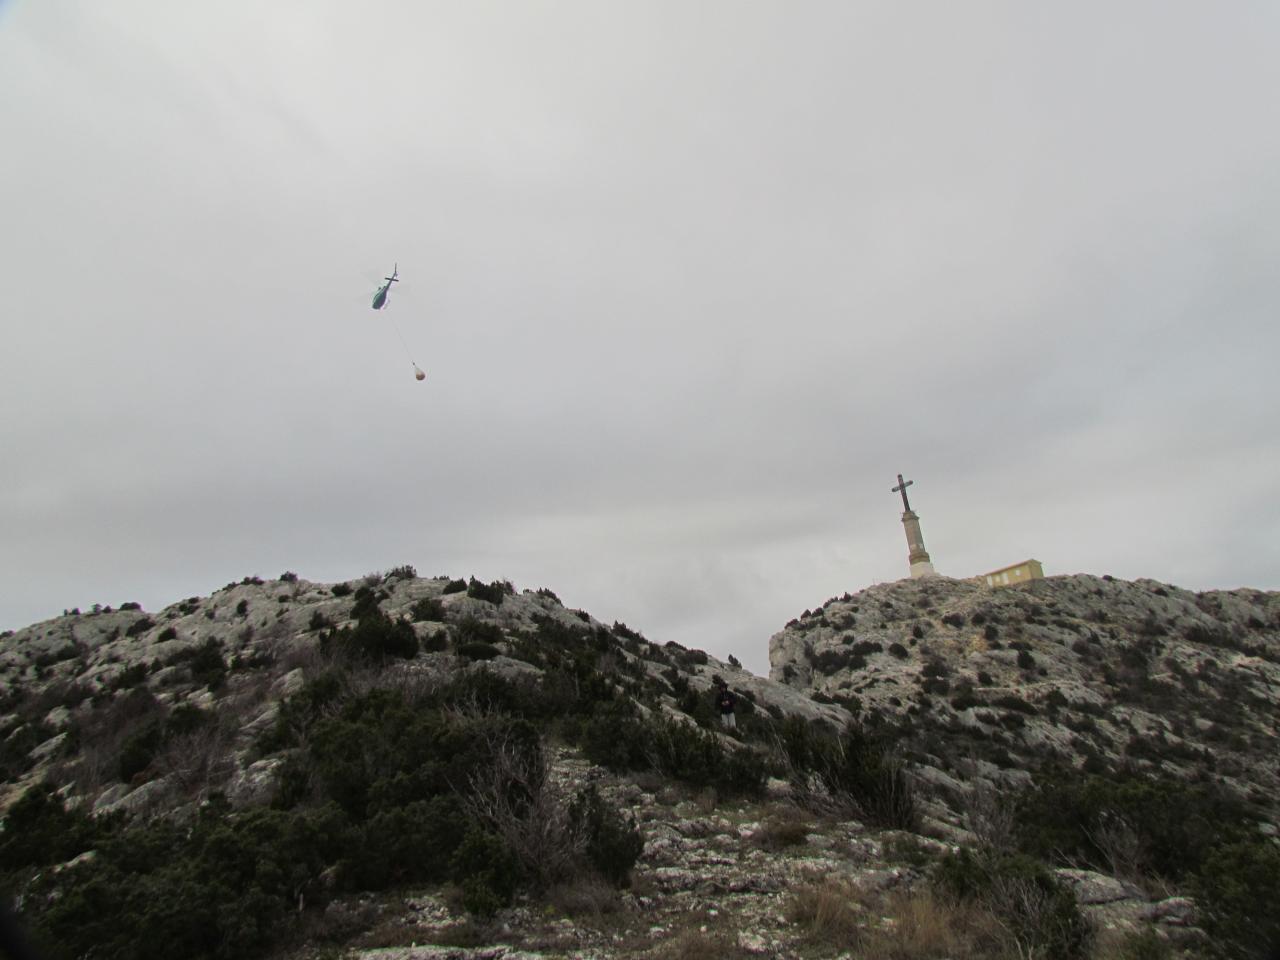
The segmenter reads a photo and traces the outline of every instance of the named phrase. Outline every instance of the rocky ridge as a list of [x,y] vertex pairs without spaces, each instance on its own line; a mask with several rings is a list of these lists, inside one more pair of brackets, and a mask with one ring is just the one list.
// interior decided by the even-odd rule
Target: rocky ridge
[[821,701],[842,704],[863,723],[894,728],[911,756],[924,766],[967,781],[975,771],[1006,785],[1026,782],[1026,770],[1050,759],[1087,772],[1129,768],[1218,781],[1275,813],[1280,792],[1280,758],[1275,749],[1280,722],[1280,594],[1251,590],[1193,592],[1155,581],[1074,575],[1051,577],[1017,586],[991,588],[977,581],[934,577],[883,584],[833,599],[795,619],[770,639],[771,677]]
[[[273,759],[255,760],[249,755],[255,738],[275,721],[280,702],[301,687],[306,671],[316,664],[318,639],[324,631],[353,627],[354,592],[365,585],[385,595],[378,606],[391,619],[409,621],[422,649],[417,656],[392,668],[421,680],[480,670],[507,676],[537,676],[540,671],[520,657],[517,639],[530,636],[548,619],[572,631],[592,631],[610,638],[610,655],[668,686],[672,680],[709,700],[714,676],[722,677],[763,711],[840,725],[849,718],[842,706],[818,703],[790,686],[755,676],[737,666],[675,644],[652,644],[623,624],[603,625],[584,611],[567,609],[549,590],[516,592],[506,583],[488,585],[394,571],[340,584],[312,583],[290,574],[272,581],[250,576],[207,597],[190,597],[152,614],[131,603],[68,613],[0,636],[0,703],[9,705],[0,719],[0,736],[8,745],[0,810],[30,783],[52,778],[72,802],[87,802],[95,811],[157,809],[179,800],[178,777],[105,784],[87,774],[67,738],[78,716],[87,715],[90,705],[140,687],[150,691],[162,705],[217,709],[225,731],[224,752],[203,778],[194,796],[222,790],[238,805],[259,802],[272,790]],[[477,623],[496,646],[479,661],[457,651]],[[215,694],[198,664],[202,652],[227,679]],[[688,720],[671,692],[659,704],[668,716]],[[437,607],[415,620],[414,607],[424,602]]]
[[[838,729],[851,719],[897,736],[925,814],[916,830],[889,830],[859,819],[804,809],[786,780],[771,779],[763,798],[743,799],[644,773],[610,773],[564,743],[548,745],[549,775],[560,797],[590,784],[638,825],[644,845],[629,888],[619,893],[584,882],[535,899],[524,893],[488,923],[470,918],[447,887],[411,887],[374,894],[334,894],[309,938],[289,949],[297,958],[598,958],[691,956],[809,958],[847,956],[851,944],[885,955],[1004,956],[1011,950],[999,929],[930,901],[926,879],[940,856],[979,844],[969,798],[983,785],[1020,786],[1047,756],[1090,770],[1145,765],[1190,778],[1216,778],[1263,806],[1276,778],[1273,717],[1279,601],[1256,591],[1197,595],[1146,580],[1131,584],[1094,577],[1057,578],[999,592],[945,578],[881,585],[808,611],[771,640],[772,679],[766,681],[699,651],[651,642],[621,623],[609,626],[564,605],[549,591],[418,576],[405,568],[339,585],[253,577],[152,613],[128,605],[67,614],[0,637],[0,695],[4,809],[33,784],[47,781],[70,806],[137,819],[183,820],[216,795],[243,813],[268,807],[287,772],[287,756],[260,748],[286,703],[326,666],[323,637],[357,626],[361,587],[374,597],[382,614],[412,630],[419,652],[356,675],[356,686],[406,688],[479,672],[540,683],[538,647],[560,629],[595,643],[597,669],[625,690],[642,680],[659,693],[643,710],[692,726],[717,675],[743,695],[744,720],[762,730],[789,717]],[[1156,930],[1161,943],[1179,948],[1202,943],[1195,904],[1161,885],[1080,869],[1056,870],[1100,932],[1096,957],[1122,938]],[[219,718],[120,776],[135,721],[128,710],[141,691],[175,717],[192,708]],[[915,917],[931,913],[962,939],[915,944]],[[730,750],[757,749],[740,737],[716,736]]]

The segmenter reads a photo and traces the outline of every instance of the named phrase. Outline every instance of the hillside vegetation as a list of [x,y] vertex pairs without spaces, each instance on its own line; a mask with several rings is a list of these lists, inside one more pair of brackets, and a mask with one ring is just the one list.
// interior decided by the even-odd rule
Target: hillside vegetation
[[[1035,620],[1074,622],[1062,598],[907,582],[832,601],[774,637],[776,683],[710,657],[565,608],[550,590],[517,592],[508,582],[419,577],[407,566],[340,585],[253,577],[151,614],[132,604],[73,612],[0,638],[4,830],[0,834],[0,870],[15,905],[48,958],[308,956],[498,957],[751,956],[1157,957],[1182,953],[1242,957],[1268,948],[1279,934],[1261,905],[1280,893],[1280,861],[1265,792],[1275,766],[1222,769],[1188,753],[1179,764],[1111,749],[1109,731],[1090,751],[1062,749],[1046,718],[1161,724],[1167,741],[1186,701],[1106,704],[1101,714],[1041,705],[1057,685],[1080,699],[1092,689],[1038,649],[1022,608]],[[1038,664],[998,666],[967,695],[1010,698],[1006,705],[952,703],[964,691],[938,690],[974,669],[972,641],[942,642],[994,623],[1009,635],[995,643],[1027,642]],[[1226,648],[1221,617],[1195,620],[1214,634],[1217,676],[1269,660],[1268,594],[1249,607],[1265,626]],[[709,692],[719,676],[738,694],[737,729],[721,730]],[[1096,606],[1114,627],[1097,641],[1105,667],[1129,608],[1100,597]],[[978,713],[995,709],[1026,718],[990,726]],[[1263,740],[1255,734],[1231,745],[1241,757]]]

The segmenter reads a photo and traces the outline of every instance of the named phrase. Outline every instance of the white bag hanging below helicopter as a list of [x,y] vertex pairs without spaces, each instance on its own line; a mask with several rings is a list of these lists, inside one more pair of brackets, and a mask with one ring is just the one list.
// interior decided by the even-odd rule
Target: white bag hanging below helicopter
[[[376,291],[371,305],[374,310],[382,310],[387,306],[391,284],[398,281],[398,263],[394,265],[393,274],[389,277],[384,277],[385,283]],[[427,375],[414,361],[406,342],[395,321],[391,318],[391,324],[397,335],[414,370],[414,376],[417,381],[424,381]]]

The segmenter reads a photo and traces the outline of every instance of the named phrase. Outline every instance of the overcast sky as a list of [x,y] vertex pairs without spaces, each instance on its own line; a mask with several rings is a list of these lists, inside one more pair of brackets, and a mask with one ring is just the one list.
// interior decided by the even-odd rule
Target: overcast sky
[[[807,606],[908,573],[895,474],[904,472],[937,571],[965,577],[1034,556],[1048,572],[1155,578],[1193,589],[1280,586],[1278,307],[1280,303],[1280,7],[1272,2],[761,2],[754,0],[332,1],[0,0],[0,628],[17,628],[75,606],[138,600],[151,610],[251,574],[337,581],[396,566],[553,589],[566,604],[767,672],[767,638]],[[402,277],[384,314],[368,302],[395,262]]]

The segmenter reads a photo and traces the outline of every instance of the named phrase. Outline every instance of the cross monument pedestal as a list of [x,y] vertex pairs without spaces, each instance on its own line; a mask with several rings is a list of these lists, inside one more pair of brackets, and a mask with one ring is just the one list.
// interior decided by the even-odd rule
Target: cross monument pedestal
[[892,488],[890,492],[901,492],[904,509],[902,517],[909,549],[910,577],[920,578],[937,575],[924,544],[918,515],[910,509],[906,489],[914,481],[904,481],[903,475],[897,475],[898,485]]

